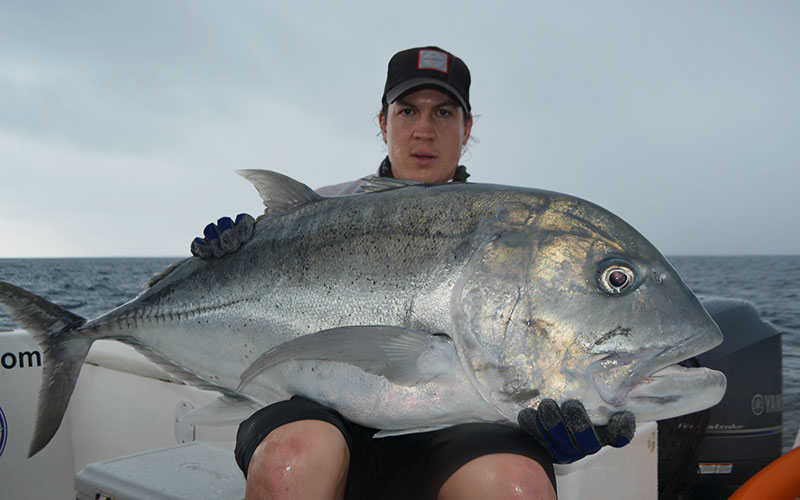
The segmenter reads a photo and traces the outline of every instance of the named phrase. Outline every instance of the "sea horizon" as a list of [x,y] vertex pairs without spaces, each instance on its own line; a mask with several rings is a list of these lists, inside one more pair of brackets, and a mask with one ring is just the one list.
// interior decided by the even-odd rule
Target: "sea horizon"
[[[182,255],[137,255],[133,256],[119,255],[103,255],[95,256],[91,255],[77,256],[0,256],[0,260],[41,259],[39,260],[54,259],[152,259],[179,259],[191,257],[190,253]],[[702,253],[664,253],[663,255],[668,258],[673,257],[710,257],[719,258],[764,257],[800,257],[800,253],[793,254],[785,253],[778,253],[740,254],[734,253],[728,254],[710,253],[706,254]]]

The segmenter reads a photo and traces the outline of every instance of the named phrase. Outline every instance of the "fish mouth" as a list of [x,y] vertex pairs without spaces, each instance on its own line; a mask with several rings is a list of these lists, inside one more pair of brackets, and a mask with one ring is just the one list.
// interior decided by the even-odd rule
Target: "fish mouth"
[[646,377],[632,387],[626,396],[628,400],[644,399],[654,402],[668,403],[685,397],[687,393],[693,393],[712,391],[721,389],[718,401],[724,393],[726,382],[725,375],[718,371],[703,367],[691,368],[675,365],[670,365]]
[[713,404],[719,401],[724,393],[725,383],[725,376],[720,372],[706,368],[687,368],[676,365],[681,361],[688,359],[711,349],[722,342],[722,335],[719,329],[715,326],[692,336],[680,344],[660,349],[644,349],[636,353],[612,353],[592,363],[592,378],[601,397],[606,403],[616,407],[624,406],[627,401],[638,399],[645,399],[667,403],[700,393],[719,392],[720,386],[722,392]]

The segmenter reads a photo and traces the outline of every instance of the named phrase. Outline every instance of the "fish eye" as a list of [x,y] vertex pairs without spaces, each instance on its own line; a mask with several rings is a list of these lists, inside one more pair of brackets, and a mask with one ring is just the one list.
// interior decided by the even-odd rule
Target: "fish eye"
[[635,275],[632,269],[624,265],[615,262],[604,269],[600,276],[600,281],[605,291],[611,294],[617,294],[625,292],[632,287],[635,281]]

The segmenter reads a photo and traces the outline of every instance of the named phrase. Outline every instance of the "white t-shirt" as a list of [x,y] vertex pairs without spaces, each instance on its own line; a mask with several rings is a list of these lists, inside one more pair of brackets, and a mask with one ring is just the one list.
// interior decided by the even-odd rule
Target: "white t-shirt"
[[365,192],[363,188],[365,181],[361,179],[356,179],[358,180],[328,186],[324,186],[316,189],[316,192],[322,196],[330,197],[343,196],[355,194],[360,194]]

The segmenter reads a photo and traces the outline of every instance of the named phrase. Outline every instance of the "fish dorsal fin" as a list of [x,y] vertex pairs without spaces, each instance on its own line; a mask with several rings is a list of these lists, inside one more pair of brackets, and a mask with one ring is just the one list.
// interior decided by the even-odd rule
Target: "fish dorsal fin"
[[252,183],[260,194],[265,208],[265,213],[273,214],[283,212],[308,202],[323,198],[308,186],[289,177],[272,171],[252,169],[246,170],[237,170],[237,173]]
[[414,185],[424,184],[422,182],[404,179],[400,179],[371,175],[361,179],[365,183],[360,187],[366,192],[373,192],[384,191]]
[[170,274],[188,259],[182,259],[182,260],[175,262],[171,264],[165,269],[153,275],[151,279],[145,283],[144,288],[150,288],[165,278]]

